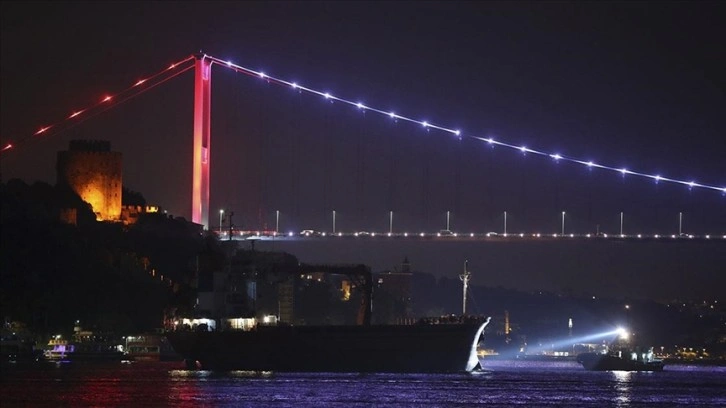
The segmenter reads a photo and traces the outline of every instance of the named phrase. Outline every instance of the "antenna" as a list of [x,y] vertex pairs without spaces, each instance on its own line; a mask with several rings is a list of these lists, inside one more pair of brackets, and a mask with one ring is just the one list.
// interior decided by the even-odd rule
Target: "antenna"
[[466,315],[467,293],[468,289],[468,285],[471,275],[468,269],[468,260],[466,260],[464,266],[464,274],[459,275],[460,279],[463,283],[463,294],[462,315]]

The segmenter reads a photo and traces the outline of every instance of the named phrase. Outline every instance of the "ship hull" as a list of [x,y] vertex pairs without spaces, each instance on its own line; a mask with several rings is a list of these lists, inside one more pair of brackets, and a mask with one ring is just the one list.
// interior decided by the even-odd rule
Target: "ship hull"
[[295,372],[468,372],[480,367],[475,348],[488,321],[475,323],[361,326],[260,326],[251,331],[169,332],[167,337],[174,348],[188,363],[207,370],[239,370]]

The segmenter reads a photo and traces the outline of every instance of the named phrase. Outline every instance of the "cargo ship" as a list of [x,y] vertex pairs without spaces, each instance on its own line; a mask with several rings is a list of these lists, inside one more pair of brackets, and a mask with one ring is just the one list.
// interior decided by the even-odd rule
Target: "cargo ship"
[[[266,316],[177,319],[165,334],[176,352],[182,356],[188,369],[296,372],[395,372],[424,373],[469,372],[481,368],[477,353],[477,347],[490,318],[481,316],[449,316],[422,319],[412,324],[371,324],[372,275],[369,268],[363,265],[343,266],[315,266],[300,264],[295,261],[287,263],[291,270],[290,275],[303,275],[311,271],[346,275],[356,278],[357,286],[363,290],[356,325],[297,325],[279,321],[276,316]],[[257,264],[248,275],[257,279],[264,275],[264,269]],[[278,263],[268,269],[278,272],[287,269]],[[224,299],[235,298],[226,293]]]
[[480,368],[477,352],[478,341],[489,319],[466,318],[459,321],[436,323],[427,321],[409,325],[327,326],[257,325],[247,330],[193,331],[174,331],[167,333],[167,337],[177,352],[183,356],[188,368],[198,368],[208,370],[233,370],[301,372],[468,372]]

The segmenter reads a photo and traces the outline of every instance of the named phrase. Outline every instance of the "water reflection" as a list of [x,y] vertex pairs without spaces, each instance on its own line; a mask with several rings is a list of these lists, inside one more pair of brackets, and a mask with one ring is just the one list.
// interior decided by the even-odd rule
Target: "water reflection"
[[615,382],[616,397],[615,399],[617,407],[625,406],[629,406],[631,402],[631,383],[633,372],[627,371],[611,371],[612,375],[614,376]]

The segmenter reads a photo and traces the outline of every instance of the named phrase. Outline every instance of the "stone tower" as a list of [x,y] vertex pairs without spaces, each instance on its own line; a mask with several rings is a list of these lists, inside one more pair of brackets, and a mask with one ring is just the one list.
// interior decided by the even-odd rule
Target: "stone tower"
[[122,154],[118,152],[112,152],[110,142],[97,140],[74,140],[69,143],[69,150],[58,152],[57,161],[57,183],[67,185],[74,191],[86,202],[90,204],[98,221],[116,221],[120,219],[122,199]]

